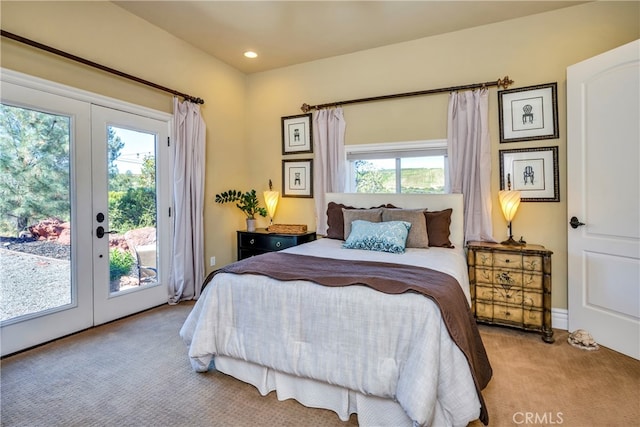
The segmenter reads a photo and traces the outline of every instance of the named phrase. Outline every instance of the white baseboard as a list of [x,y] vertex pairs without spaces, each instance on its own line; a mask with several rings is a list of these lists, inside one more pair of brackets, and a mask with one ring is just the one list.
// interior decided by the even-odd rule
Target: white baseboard
[[551,308],[551,314],[552,328],[559,329],[568,330],[568,309]]

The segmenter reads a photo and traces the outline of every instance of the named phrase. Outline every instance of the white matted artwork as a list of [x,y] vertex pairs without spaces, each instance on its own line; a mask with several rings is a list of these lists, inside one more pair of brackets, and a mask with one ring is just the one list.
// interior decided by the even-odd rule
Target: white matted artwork
[[557,104],[557,83],[548,83],[548,84],[498,91],[500,138],[500,143],[545,139],[559,138]]
[[521,201],[559,201],[559,193],[558,146],[527,149],[500,150],[500,190],[517,190],[521,192]]
[[282,131],[282,155],[290,154],[309,153],[313,153],[312,134],[312,123],[311,119],[312,115],[310,114],[281,117]]
[[300,160],[282,160],[283,192],[283,197],[300,197],[313,198],[313,172],[312,168],[313,164],[313,159],[304,159]]

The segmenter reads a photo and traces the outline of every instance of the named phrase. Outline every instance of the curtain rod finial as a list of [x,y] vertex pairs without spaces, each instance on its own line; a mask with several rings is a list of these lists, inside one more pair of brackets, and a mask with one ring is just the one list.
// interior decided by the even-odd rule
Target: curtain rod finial
[[302,107],[301,105],[301,109],[304,113],[308,113],[312,108],[311,106],[306,103],[303,103]]
[[508,77],[510,76],[506,76],[502,79],[498,79],[497,84],[497,85],[502,87],[503,89],[507,89],[508,87],[514,83],[515,82]]

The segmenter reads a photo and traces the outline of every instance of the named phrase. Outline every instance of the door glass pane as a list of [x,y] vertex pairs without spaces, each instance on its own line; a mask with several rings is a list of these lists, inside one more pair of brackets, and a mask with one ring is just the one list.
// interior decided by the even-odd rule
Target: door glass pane
[[109,229],[110,292],[115,293],[157,284],[156,193],[156,136],[149,133],[108,125],[108,157],[108,181]]
[[0,249],[0,320],[5,324],[17,318],[34,317],[70,306],[75,299],[71,279],[71,231],[70,166],[70,135],[71,123],[69,117],[1,104],[0,109],[0,241],[2,245]]

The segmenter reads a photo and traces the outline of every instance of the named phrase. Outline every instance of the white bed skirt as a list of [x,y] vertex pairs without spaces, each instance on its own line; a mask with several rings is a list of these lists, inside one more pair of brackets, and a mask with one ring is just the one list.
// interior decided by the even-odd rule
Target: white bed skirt
[[[364,394],[337,386],[309,379],[294,376],[248,362],[224,356],[216,356],[214,361],[216,370],[252,385],[264,396],[275,389],[278,400],[294,399],[303,405],[308,407],[325,409],[334,411],[342,421],[348,421],[350,414],[357,413],[359,426],[366,427],[409,427],[416,426],[397,402],[392,400]],[[435,412],[435,418],[430,425],[437,426],[448,426],[453,424],[438,406]]]

